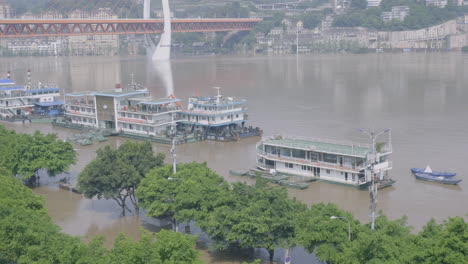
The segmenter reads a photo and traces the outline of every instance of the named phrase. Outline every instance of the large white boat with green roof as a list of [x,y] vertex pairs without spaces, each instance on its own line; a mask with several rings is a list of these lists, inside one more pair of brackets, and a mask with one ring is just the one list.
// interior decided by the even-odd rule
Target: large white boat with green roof
[[375,154],[373,154],[372,147],[369,145],[320,139],[311,139],[309,140],[276,136],[262,141],[256,145],[257,155],[257,167],[262,170],[277,173],[309,177],[315,179],[359,187],[367,186],[371,181],[373,176],[382,188],[385,185],[391,185],[394,181],[390,179],[388,172],[392,167],[392,163],[389,159],[389,156],[392,152],[391,140],[389,135],[388,141],[377,143]]
[[232,97],[225,97],[220,94],[220,87],[215,87],[217,90],[217,95],[212,97],[202,97],[198,96],[189,98],[187,109],[180,112],[179,130],[185,133],[195,133],[202,134],[207,140],[224,141],[231,141],[249,137],[258,136],[262,136],[262,130],[258,127],[247,126],[247,113],[246,100],[236,99]]

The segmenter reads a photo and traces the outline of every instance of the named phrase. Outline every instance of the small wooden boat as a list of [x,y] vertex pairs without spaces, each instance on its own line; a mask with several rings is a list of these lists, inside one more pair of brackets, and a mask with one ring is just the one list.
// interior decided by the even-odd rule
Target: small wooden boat
[[461,179],[455,179],[450,177],[448,178],[440,176],[431,176],[426,174],[420,173],[416,173],[414,174],[417,179],[422,180],[440,183],[446,184],[450,184],[455,185],[462,181]]
[[456,174],[457,173],[448,172],[444,172],[432,171],[430,167],[428,165],[425,169],[415,168],[411,168],[411,172],[414,174],[416,173],[427,174],[425,175],[440,177],[438,176],[444,177],[446,178],[455,176]]

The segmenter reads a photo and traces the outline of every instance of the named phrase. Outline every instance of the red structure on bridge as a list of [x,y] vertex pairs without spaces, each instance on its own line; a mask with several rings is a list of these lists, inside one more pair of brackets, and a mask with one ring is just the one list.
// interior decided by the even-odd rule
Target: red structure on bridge
[[[24,20],[9,19],[0,21],[0,38],[36,37],[45,36],[63,36],[86,35],[127,34],[149,34],[162,33],[164,27],[162,19],[73,19]],[[173,32],[194,32],[239,31],[252,30],[261,19],[173,19],[171,22]]]

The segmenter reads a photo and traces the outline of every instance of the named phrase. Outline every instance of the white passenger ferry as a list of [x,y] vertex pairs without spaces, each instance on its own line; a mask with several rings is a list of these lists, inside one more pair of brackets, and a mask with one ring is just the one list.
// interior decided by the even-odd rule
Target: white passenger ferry
[[[310,177],[315,179],[359,187],[363,187],[370,183],[372,178],[371,173],[366,173],[367,169],[370,165],[369,160],[371,157],[371,147],[367,145],[318,139],[308,140],[289,138],[278,136],[260,142],[257,146],[257,167],[262,170],[306,177]],[[376,160],[373,164],[374,177],[376,177],[380,183],[380,187],[384,187],[384,185],[391,185],[394,181],[390,179],[388,173],[392,166],[392,162],[389,161],[389,156],[392,152],[391,139],[387,142],[377,144],[377,155]]]
[[190,97],[188,103],[187,109],[179,113],[180,123],[179,129],[186,133],[201,133],[206,139],[224,141],[237,140],[242,138],[261,135],[262,131],[257,127],[246,126],[247,118],[247,113],[246,100],[239,100],[232,97],[225,97],[220,94],[220,87],[215,87],[217,90],[217,95],[213,97]]
[[152,99],[149,92],[146,88],[136,84],[132,80],[132,84],[129,87],[124,89],[117,85],[116,89],[107,91],[84,92],[65,94],[66,113],[65,111],[65,121],[71,124],[86,127],[103,129],[108,129],[126,134],[132,134],[146,136],[156,136],[165,134],[167,129],[172,123],[172,118],[177,119],[176,115],[180,110],[180,100],[173,97],[169,98]]
[[25,86],[18,85],[10,78],[10,74],[4,79],[0,79],[0,118],[7,120],[12,120],[28,118],[34,114],[41,115],[47,115],[54,116],[58,115],[62,112],[63,100],[58,100],[61,91],[57,87],[40,83],[32,84],[31,79],[31,72],[28,70],[28,82]]

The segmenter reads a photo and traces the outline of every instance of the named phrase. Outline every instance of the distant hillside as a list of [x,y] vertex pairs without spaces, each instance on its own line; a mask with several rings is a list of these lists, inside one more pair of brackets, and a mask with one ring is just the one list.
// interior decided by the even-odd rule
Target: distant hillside
[[[366,9],[357,4],[366,0],[352,0],[352,6],[356,6],[347,13],[336,17],[333,25],[339,27],[365,27],[370,29],[386,31],[395,31],[419,29],[442,23],[468,13],[468,6],[457,6],[450,4],[443,8],[434,7],[424,5],[425,1],[407,0],[383,0],[379,7]],[[410,6],[410,14],[406,17],[404,21],[392,21],[388,23],[384,23],[380,16],[383,11],[390,11],[392,6],[402,6],[400,5]],[[355,7],[360,6],[360,8]]]

